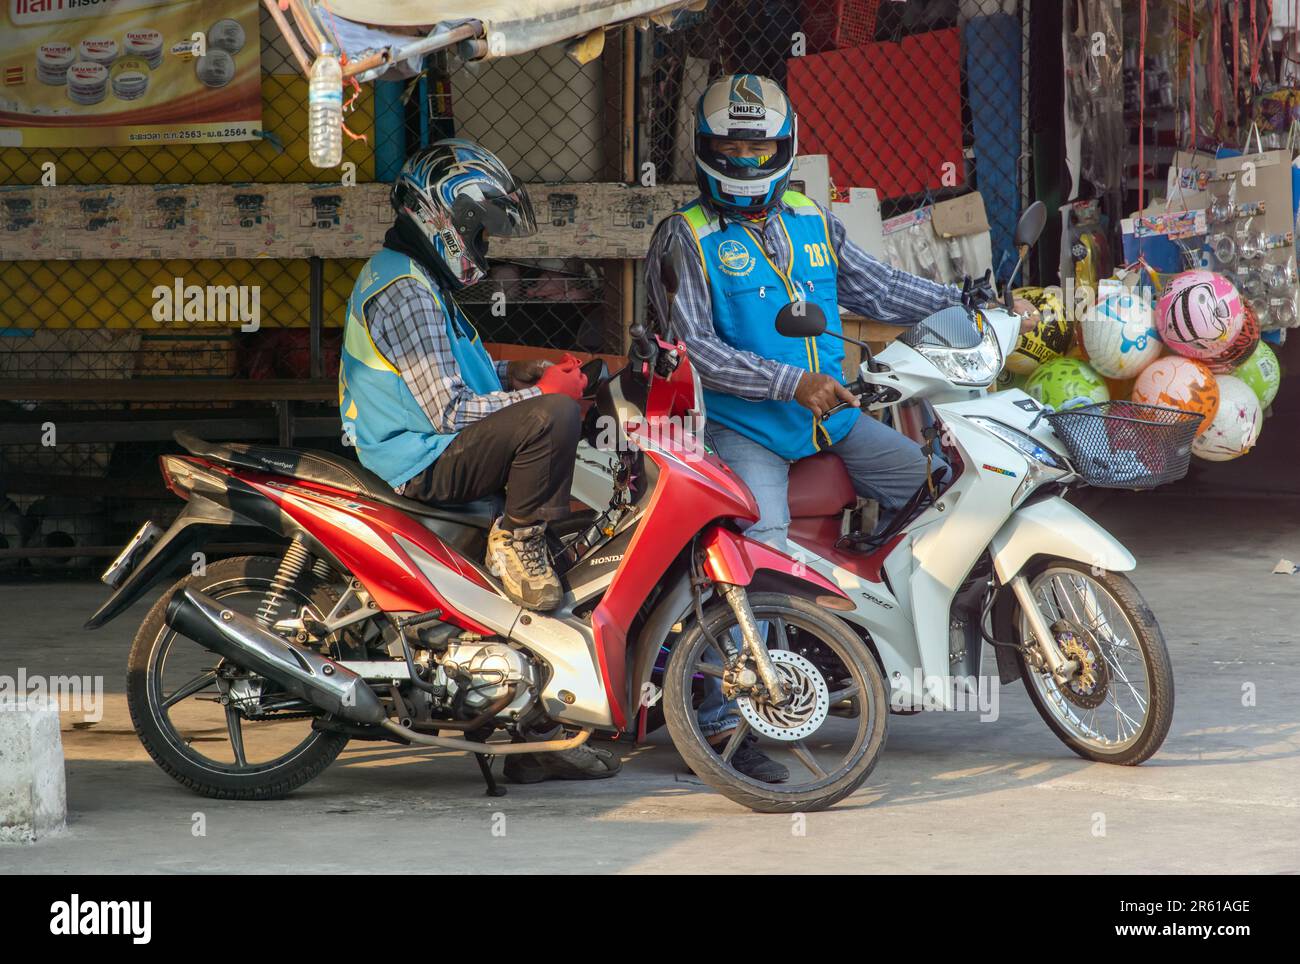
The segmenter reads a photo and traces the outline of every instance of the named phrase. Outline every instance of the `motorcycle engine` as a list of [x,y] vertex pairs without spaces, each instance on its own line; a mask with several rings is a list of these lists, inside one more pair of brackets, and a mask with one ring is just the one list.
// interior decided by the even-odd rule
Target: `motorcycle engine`
[[502,712],[519,711],[531,701],[536,682],[536,667],[524,653],[498,641],[452,641],[437,664],[436,674],[447,688],[446,706],[458,710],[460,715],[471,717],[507,693],[513,684],[516,688],[516,696]]

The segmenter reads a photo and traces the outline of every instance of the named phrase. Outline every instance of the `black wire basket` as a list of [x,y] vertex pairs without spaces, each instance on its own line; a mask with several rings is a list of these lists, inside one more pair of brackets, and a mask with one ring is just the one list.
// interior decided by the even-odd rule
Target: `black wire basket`
[[1078,475],[1088,484],[1099,487],[1126,489],[1148,489],[1183,478],[1188,473],[1192,443],[1202,419],[1201,414],[1168,407],[1115,400],[1045,414],[1055,433],[1067,449]]

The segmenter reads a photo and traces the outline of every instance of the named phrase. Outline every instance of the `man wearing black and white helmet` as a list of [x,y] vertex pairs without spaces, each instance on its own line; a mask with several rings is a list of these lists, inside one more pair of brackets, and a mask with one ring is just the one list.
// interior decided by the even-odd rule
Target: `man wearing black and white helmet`
[[[340,369],[340,411],[361,462],[410,499],[447,504],[464,503],[505,491],[505,509],[489,534],[486,565],[514,601],[530,609],[553,609],[563,592],[543,540],[546,522],[567,515],[580,426],[579,404],[585,380],[573,358],[552,366],[538,361],[494,363],[453,293],[486,277],[488,237],[531,235],[536,229],[528,194],[493,153],[467,140],[447,139],[416,152],[405,162],[390,195],[397,217],[380,251],[363,266],[349,300]],[[585,746],[558,753],[509,756],[505,776],[520,783],[553,777],[576,779],[609,777],[619,770],[618,760],[608,751]]]
[[[711,83],[696,105],[695,158],[699,197],[660,223],[647,256],[646,280],[657,315],[666,321],[668,306],[658,266],[670,242],[683,256],[670,330],[685,342],[704,389],[709,441],[717,454],[750,486],[761,516],[747,534],[785,549],[789,522],[787,483],[791,462],[824,450],[840,455],[859,495],[879,501],[883,525],[926,480],[926,460],[918,444],[881,422],[861,414],[843,381],[843,343],[829,334],[812,339],[785,338],[775,330],[778,308],[798,300],[817,304],[826,315],[828,331],[840,333],[839,306],[877,320],[911,325],[959,300],[959,290],[906,273],[872,257],[848,239],[842,222],[814,201],[787,188],[798,146],[798,121],[789,98],[773,80],[751,74],[733,74]],[[727,744],[739,718],[716,686],[700,707],[700,727],[720,746]],[[780,783],[789,773],[747,742],[728,749],[733,766],[757,779]],[[851,405],[834,415],[825,414],[842,401]]]

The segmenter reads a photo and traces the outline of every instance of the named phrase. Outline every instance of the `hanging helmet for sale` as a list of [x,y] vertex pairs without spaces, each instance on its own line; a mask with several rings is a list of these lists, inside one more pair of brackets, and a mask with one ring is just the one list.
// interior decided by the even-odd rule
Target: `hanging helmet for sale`
[[[787,185],[797,149],[797,120],[790,99],[774,81],[752,74],[734,74],[715,81],[703,92],[696,109],[695,158],[698,184],[704,198],[725,212],[742,215],[761,215],[779,200]],[[736,140],[774,141],[776,146],[771,154],[749,157],[737,157],[722,153],[718,148],[721,142]]]
[[422,260],[442,276],[440,280],[456,289],[482,281],[488,272],[487,251],[489,236],[523,237],[536,232],[534,212],[526,190],[492,152],[465,139],[443,139],[410,155],[396,178],[391,194],[399,235],[423,255]]

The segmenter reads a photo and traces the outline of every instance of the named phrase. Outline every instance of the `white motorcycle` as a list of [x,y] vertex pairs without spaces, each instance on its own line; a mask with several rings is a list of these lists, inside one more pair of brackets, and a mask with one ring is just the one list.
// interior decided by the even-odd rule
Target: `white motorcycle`
[[[1053,413],[1020,390],[988,393],[1019,335],[1019,317],[1006,305],[976,308],[992,291],[985,291],[910,328],[874,359],[865,344],[859,379],[850,386],[866,409],[913,400],[928,402],[935,419],[926,436],[942,449],[950,468],[920,490],[882,533],[856,532],[856,496],[841,460],[827,452],[793,464],[789,478],[791,553],[837,584],[856,605],[840,614],[869,644],[890,681],[894,712],[967,708],[978,698],[984,642],[992,643],[1002,684],[1023,678],[1033,703],[1053,732],[1076,753],[1090,760],[1136,766],[1156,752],[1169,730],[1175,698],[1172,671],[1161,629],[1127,573],[1136,559],[1120,542],[1063,497],[1074,483],[1143,489],[1185,475],[1198,418],[1179,411],[1120,402]],[[589,447],[579,453],[574,495],[596,507],[609,492],[604,458]],[[785,336],[807,338],[825,333],[825,318],[815,305],[799,303],[782,308],[776,327]],[[1040,203],[1024,214],[1015,234],[1022,258],[1041,232],[1045,217]]]

